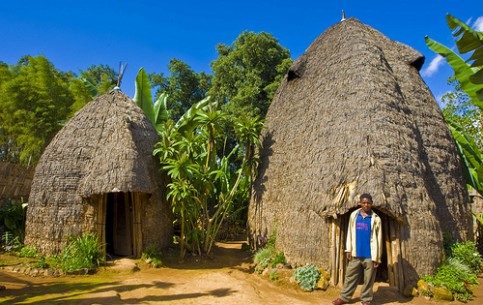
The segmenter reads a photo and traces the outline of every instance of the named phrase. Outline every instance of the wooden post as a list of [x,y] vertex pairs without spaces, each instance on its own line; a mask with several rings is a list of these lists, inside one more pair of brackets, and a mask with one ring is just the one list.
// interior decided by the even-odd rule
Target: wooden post
[[[386,249],[388,277],[389,285],[392,286],[396,286],[395,281],[394,265],[392,253],[391,241],[390,224],[387,222],[383,222],[384,230],[384,237]],[[390,223],[393,220],[389,220]]]
[[336,254],[335,240],[336,236],[335,231],[335,219],[330,219],[330,224],[329,228],[330,232],[329,236],[330,236],[329,246],[330,260],[330,264],[329,268],[332,279],[333,284],[335,287],[338,283],[338,276],[336,267],[337,253]]

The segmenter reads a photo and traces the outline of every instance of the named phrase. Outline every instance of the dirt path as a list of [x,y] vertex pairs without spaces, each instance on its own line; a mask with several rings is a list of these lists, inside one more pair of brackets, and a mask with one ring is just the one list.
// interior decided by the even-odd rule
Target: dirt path
[[[175,260],[165,262],[167,267],[156,269],[144,269],[137,271],[132,271],[135,266],[134,261],[125,259],[116,261],[118,265],[100,271],[96,274],[87,276],[39,277],[31,277],[18,273],[0,271],[0,285],[6,286],[6,290],[0,291],[0,304],[211,304],[283,305],[288,304],[329,304],[338,294],[338,289],[330,288],[326,291],[304,292],[289,283],[274,282],[250,272],[250,254],[241,250],[241,243],[219,244],[214,259],[200,260],[192,257],[181,264]],[[462,304],[458,302],[444,302],[433,300],[427,300],[421,297],[411,299],[403,298],[393,289],[382,283],[377,283],[375,290],[375,305],[394,305],[403,303],[415,305],[442,304]],[[482,304],[483,296],[483,284],[475,292],[477,298],[466,304],[471,305]],[[357,297],[351,304],[359,304]]]

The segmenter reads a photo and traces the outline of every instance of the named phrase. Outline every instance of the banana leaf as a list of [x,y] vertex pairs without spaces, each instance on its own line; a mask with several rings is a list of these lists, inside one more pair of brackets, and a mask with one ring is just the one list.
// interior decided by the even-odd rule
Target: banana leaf
[[472,101],[473,104],[483,110],[483,99],[480,100],[477,92],[483,89],[483,85],[474,84],[470,81],[470,77],[478,71],[475,67],[474,69],[457,54],[447,47],[433,40],[426,36],[425,41],[428,47],[435,52],[446,58],[447,62],[451,65],[455,73],[455,77],[459,82],[463,91],[467,94]]
[[156,125],[156,121],[154,113],[154,107],[152,102],[151,89],[148,76],[144,69],[145,68],[140,68],[136,77],[135,84],[135,92],[134,101],[144,112],[146,116],[155,127]]

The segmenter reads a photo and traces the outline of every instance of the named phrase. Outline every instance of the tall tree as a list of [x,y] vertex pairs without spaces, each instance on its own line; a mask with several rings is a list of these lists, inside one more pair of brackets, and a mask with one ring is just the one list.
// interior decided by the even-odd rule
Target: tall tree
[[280,45],[277,39],[265,32],[257,33],[244,31],[230,47],[220,43],[217,47],[219,57],[211,65],[214,75],[209,95],[219,102],[225,104],[223,108],[236,115],[245,114],[251,116],[259,116],[264,117],[266,113],[277,88],[292,62],[289,51]]
[[74,103],[71,106],[69,117],[71,116],[98,95],[112,90],[116,85],[118,76],[115,70],[109,66],[100,64],[102,65],[93,65],[86,69],[81,71],[78,77],[72,76],[70,83],[70,90],[74,99]]
[[447,121],[450,121],[455,123],[462,127],[466,132],[474,141],[479,149],[480,152],[483,152],[483,145],[481,137],[483,133],[483,113],[481,109],[473,104],[466,93],[462,90],[461,86],[454,76],[448,79],[448,85],[453,86],[454,90],[446,93],[441,99],[443,115]]
[[66,118],[72,99],[67,82],[69,76],[59,71],[43,56],[34,57],[26,56],[20,59],[17,65],[12,67],[12,73],[10,78],[2,81],[0,85],[0,116],[1,126],[4,133],[2,146],[6,145],[12,147],[11,151],[21,163],[35,163],[39,158],[44,148],[62,126],[58,123]]
[[164,93],[168,94],[168,104],[169,110],[174,119],[178,119],[194,104],[206,97],[211,84],[211,75],[202,72],[198,73],[192,70],[190,66],[182,61],[174,58],[168,64],[169,76],[165,77],[161,74],[150,74],[151,85],[159,87],[158,88],[155,95],[158,96]]

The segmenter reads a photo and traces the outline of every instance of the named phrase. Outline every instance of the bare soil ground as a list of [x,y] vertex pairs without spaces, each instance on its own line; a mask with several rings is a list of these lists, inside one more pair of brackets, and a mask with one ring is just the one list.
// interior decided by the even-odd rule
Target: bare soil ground
[[[137,268],[137,261],[126,259],[116,260],[113,266],[101,269],[95,275],[48,277],[43,276],[31,277],[20,273],[10,272],[8,266],[0,271],[0,282],[6,289],[0,291],[0,304],[211,304],[247,304],[251,305],[264,304],[282,305],[287,304],[329,304],[338,296],[339,288],[330,288],[325,291],[304,292],[294,284],[285,279],[276,282],[252,272],[251,253],[241,250],[242,242],[218,243],[213,258],[203,258],[191,257],[182,262],[173,257],[164,262],[166,266],[161,268]],[[461,303],[425,299],[424,297],[404,298],[385,283],[376,283],[374,305],[394,305],[403,303],[410,305],[444,305]],[[465,304],[472,305],[483,304],[483,285],[480,284],[475,290],[475,299]],[[358,290],[351,304],[359,304]]]

